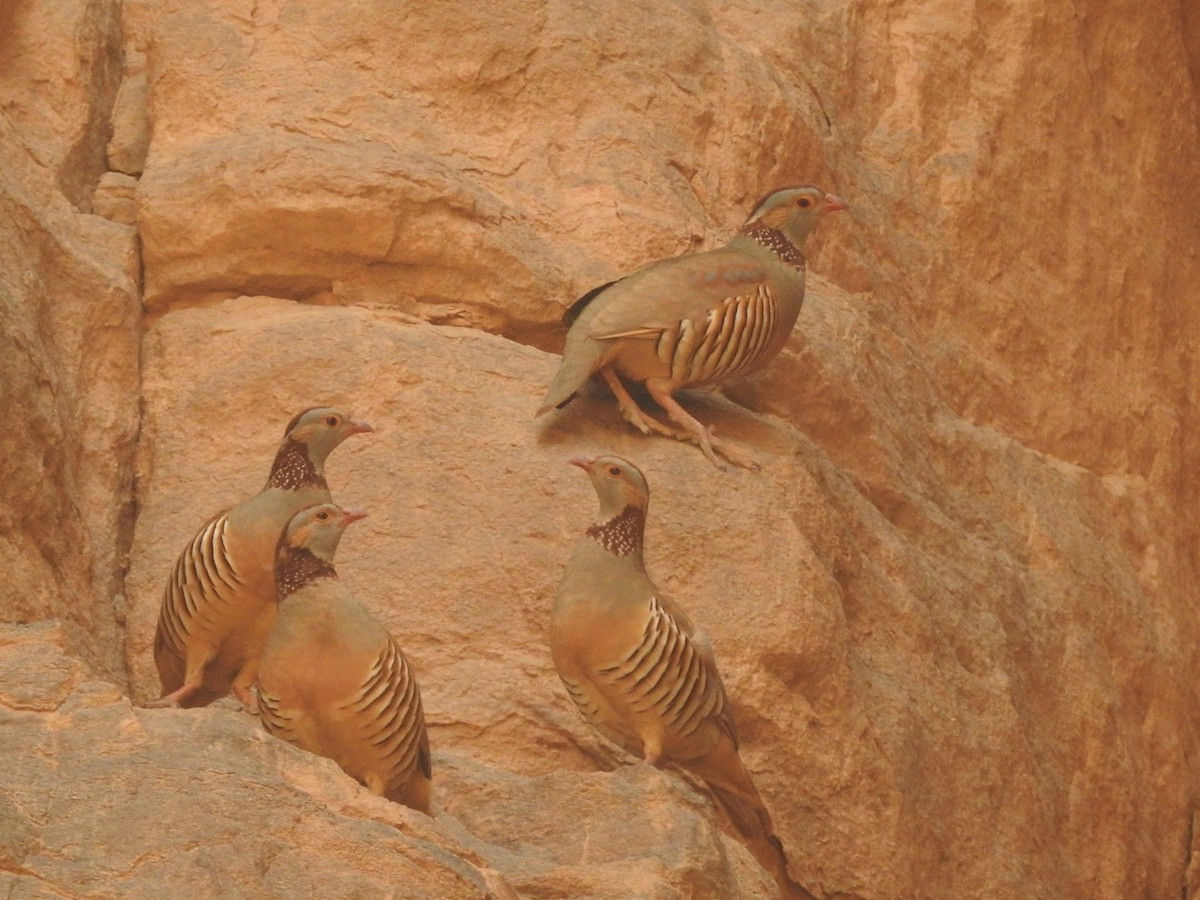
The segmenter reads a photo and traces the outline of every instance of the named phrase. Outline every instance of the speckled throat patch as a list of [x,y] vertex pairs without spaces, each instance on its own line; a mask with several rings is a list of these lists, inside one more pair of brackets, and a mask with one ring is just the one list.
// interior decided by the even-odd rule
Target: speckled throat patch
[[290,547],[277,562],[275,574],[276,580],[276,597],[279,602],[301,588],[320,578],[338,578],[333,564],[318,557],[306,548]]
[[644,509],[628,505],[621,513],[604,523],[589,527],[586,532],[587,536],[594,538],[609,552],[621,557],[642,550],[645,518]]
[[745,229],[743,233],[750,237],[762,246],[773,252],[784,262],[796,269],[803,272],[806,268],[806,260],[803,254],[782,232],[763,223],[758,222]]
[[280,448],[276,456],[268,481],[268,486],[286,490],[309,486],[328,487],[325,478],[317,470],[308,454],[306,445],[296,440],[287,440]]

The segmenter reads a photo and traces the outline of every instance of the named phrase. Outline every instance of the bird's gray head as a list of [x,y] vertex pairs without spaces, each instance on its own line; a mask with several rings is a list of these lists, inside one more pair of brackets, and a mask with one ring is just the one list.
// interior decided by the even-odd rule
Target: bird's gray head
[[346,527],[352,523],[366,517],[367,513],[362,510],[343,508],[331,503],[309,506],[295,514],[289,522],[281,536],[279,549],[281,555],[293,550],[306,551],[324,562],[332,562],[339,542]]
[[645,477],[639,469],[627,460],[613,455],[604,455],[591,458],[580,457],[571,459],[571,463],[583,469],[589,475],[600,501],[600,518],[605,521],[630,507],[645,511],[649,501],[649,490]]
[[841,197],[826,192],[816,186],[805,185],[778,189],[758,202],[750,214],[742,230],[747,232],[757,226],[764,226],[783,233],[796,248],[802,248],[807,238],[825,214],[849,208]]
[[342,534],[348,525],[366,516],[364,511],[341,508],[334,504],[320,504],[305,508],[294,515],[281,533],[276,550],[275,580],[277,601],[281,602],[310,583],[319,579],[338,577],[332,561]]
[[328,488],[322,472],[327,455],[350,435],[374,431],[369,424],[353,419],[341,410],[331,407],[312,407],[300,412],[289,422],[267,481],[267,487],[288,490],[316,487]]
[[330,452],[351,435],[374,431],[368,423],[354,419],[341,410],[333,407],[311,407],[300,412],[290,421],[285,431],[284,441],[302,443],[307,449],[309,457],[316,463],[323,463]]

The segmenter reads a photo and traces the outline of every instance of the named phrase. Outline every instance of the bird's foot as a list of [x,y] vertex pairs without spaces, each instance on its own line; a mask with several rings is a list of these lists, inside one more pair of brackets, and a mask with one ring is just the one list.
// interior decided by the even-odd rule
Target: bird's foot
[[685,437],[685,433],[663,423],[645,413],[629,393],[617,375],[608,367],[601,372],[618,402],[618,408],[623,419],[644,434],[654,433],[675,438]]
[[144,708],[152,709],[171,708],[182,708],[184,700],[196,691],[196,686],[185,684],[176,690],[157,699],[148,702],[144,704]]
[[237,700],[242,704],[243,711],[254,717],[259,716],[259,704],[258,699],[254,692],[244,686],[234,685],[232,688],[232,692]]
[[630,397],[628,403],[621,402],[619,397],[619,410],[624,420],[644,434],[654,433],[665,436],[681,439],[687,439],[686,433],[663,423],[643,412]]
[[758,472],[760,465],[755,457],[736,448],[728,441],[718,440],[714,434],[715,426],[699,426],[698,431],[680,431],[675,436],[679,439],[696,444],[713,465],[723,472],[728,470],[717,454],[736,467]]
[[717,456],[718,452],[735,466],[755,471],[760,467],[755,459],[739,451],[722,441],[716,440],[713,426],[706,427],[698,420],[684,409],[674,398],[671,392],[674,386],[668,381],[654,378],[646,380],[646,386],[654,399],[682,429],[672,434],[676,438],[696,443],[701,449],[712,464],[722,471],[727,469]]
[[653,433],[682,440],[690,440],[690,435],[686,432],[666,425],[634,408],[634,410],[628,412],[622,409],[623,418],[644,434],[649,434]]
[[727,441],[718,441],[712,437],[710,429],[710,442],[714,451],[722,456],[734,466],[753,472],[758,472],[760,468],[760,463],[754,455],[740,450]]

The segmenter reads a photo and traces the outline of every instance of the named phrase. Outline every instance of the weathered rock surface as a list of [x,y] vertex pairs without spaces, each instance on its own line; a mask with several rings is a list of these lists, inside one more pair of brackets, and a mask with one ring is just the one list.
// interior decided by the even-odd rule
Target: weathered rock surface
[[[398,896],[408,898],[531,897],[754,896],[767,888],[747,853],[710,824],[711,807],[671,776],[645,766],[583,776],[560,772],[529,779],[470,760],[437,754],[434,765],[456,799],[436,820],[371,795],[329,762],[270,737],[252,718],[223,703],[200,711],[138,710],[111,684],[96,680],[81,664],[63,655],[53,627],[4,625],[0,630],[0,723],[6,738],[0,784],[0,852],[6,896]],[[643,804],[668,815],[617,817],[612,808]],[[573,818],[545,800],[556,795],[575,812]]]
[[[774,811],[796,877],[821,897],[1169,897],[1197,895],[1195,816],[1200,807],[1200,657],[1197,381],[1189,353],[1200,341],[1200,21],[1190,7],[1103,1],[1084,13],[1065,3],[711,3],[598,5],[429,3],[386,17],[371,3],[60,0],[0,7],[0,147],[1,394],[20,425],[0,435],[2,618],[63,623],[7,630],[0,640],[4,862],[15,896],[96,893],[121,876],[129,893],[378,893],[401,881],[430,896],[759,896],[771,888],[698,791],[674,775],[631,765],[579,722],[552,672],[544,628],[561,561],[594,512],[591,489],[565,458],[602,447],[633,457],[650,477],[649,569],[712,635],[740,726],[744,757]],[[260,487],[284,422],[299,406],[331,400],[374,422],[378,434],[338,449],[328,466],[335,499],[372,510],[338,551],[343,577],[398,635],[421,679],[438,773],[436,822],[369,797],[331,765],[270,741],[229,706],[178,714],[130,707],[158,692],[149,650],[162,580],[203,518]],[[725,239],[760,193],[802,179],[845,193],[853,209],[811,245],[811,291],[794,340],[768,370],[718,396],[688,400],[761,459],[762,472],[716,472],[694,448],[631,434],[602,390],[538,424],[529,420],[555,367],[556,315],[576,294],[650,259]],[[79,825],[64,818],[70,797],[86,798]]]
[[133,453],[137,438],[140,323],[139,263],[135,230],[90,214],[90,198],[102,168],[106,106],[119,66],[113,29],[120,19],[116,3],[8,4],[0,15],[0,137],[0,404],[8,423],[0,433],[0,483],[4,484],[0,515],[0,614],[9,622],[61,618],[74,648],[112,678],[123,678],[123,574],[131,538]]

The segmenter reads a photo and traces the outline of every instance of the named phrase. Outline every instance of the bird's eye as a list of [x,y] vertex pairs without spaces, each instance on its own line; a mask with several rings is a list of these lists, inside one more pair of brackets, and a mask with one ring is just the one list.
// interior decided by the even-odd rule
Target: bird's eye
[[621,475],[621,468],[616,465],[611,465],[608,469],[608,474],[615,477]]
[[337,417],[330,415],[325,420],[326,424],[330,427],[336,427],[339,421]]
[[811,207],[813,203],[812,199],[806,196],[802,196],[797,201],[797,206],[802,209],[807,209]]
[[329,519],[329,513],[322,511],[316,514],[316,518],[321,521],[325,521]]

